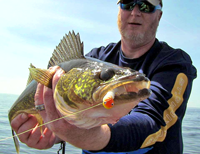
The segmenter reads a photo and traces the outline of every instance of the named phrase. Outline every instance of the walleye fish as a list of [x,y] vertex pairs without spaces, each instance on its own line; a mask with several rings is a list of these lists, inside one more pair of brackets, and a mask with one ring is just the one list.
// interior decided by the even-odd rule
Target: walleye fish
[[[55,88],[54,97],[56,107],[61,116],[71,124],[81,128],[89,129],[98,126],[109,123],[114,124],[123,116],[127,115],[139,102],[149,97],[151,93],[149,89],[150,85],[149,79],[145,77],[145,75],[129,68],[125,68],[109,63],[98,60],[93,58],[87,57],[83,55],[83,43],[81,42],[79,34],[75,35],[74,31],[63,37],[61,41],[54,51],[47,67],[58,66],[65,72],[59,80]],[[32,64],[30,70],[30,76],[25,89],[10,109],[8,116],[10,122],[19,114],[24,112],[35,115],[39,123],[42,124],[42,119],[38,112],[36,111],[34,103],[34,96],[36,91],[37,83],[38,82],[48,87],[52,88],[52,78],[55,72],[53,72],[48,69],[35,68]],[[14,137],[15,144],[17,153],[19,153],[19,144],[17,138]],[[15,132],[12,130],[13,136]]]

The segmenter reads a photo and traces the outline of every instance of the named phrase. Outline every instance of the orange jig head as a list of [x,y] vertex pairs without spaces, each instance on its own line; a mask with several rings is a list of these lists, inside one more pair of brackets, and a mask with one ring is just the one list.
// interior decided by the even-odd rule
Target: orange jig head
[[111,91],[109,92],[104,96],[103,101],[103,106],[107,109],[111,109],[114,105],[114,92]]

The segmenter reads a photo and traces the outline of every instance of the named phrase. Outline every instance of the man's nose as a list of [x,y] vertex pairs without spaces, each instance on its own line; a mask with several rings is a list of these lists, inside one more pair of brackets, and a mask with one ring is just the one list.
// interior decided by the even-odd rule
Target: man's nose
[[141,11],[139,10],[139,6],[137,5],[136,4],[131,12],[131,16],[132,15],[140,16],[141,15]]

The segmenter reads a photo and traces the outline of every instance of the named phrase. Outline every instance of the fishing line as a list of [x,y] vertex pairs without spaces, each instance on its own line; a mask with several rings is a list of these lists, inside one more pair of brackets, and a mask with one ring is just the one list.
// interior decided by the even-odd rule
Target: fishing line
[[93,106],[87,108],[76,112],[62,117],[55,119],[51,121],[45,123],[37,126],[33,128],[27,130],[21,133],[17,134],[13,136],[2,139],[0,139],[0,142],[3,141],[10,139],[14,137],[16,137],[23,134],[33,130],[34,129],[41,127],[47,124],[49,124],[56,121],[60,120],[69,116],[77,114],[88,110],[98,106],[102,105],[102,103],[98,103],[100,104],[97,104]]

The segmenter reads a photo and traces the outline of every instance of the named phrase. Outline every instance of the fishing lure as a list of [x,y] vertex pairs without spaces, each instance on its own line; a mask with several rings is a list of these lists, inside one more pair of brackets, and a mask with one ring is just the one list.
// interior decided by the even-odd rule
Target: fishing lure
[[104,96],[103,101],[103,106],[107,109],[111,109],[114,105],[114,98],[115,94],[114,91],[110,91]]

